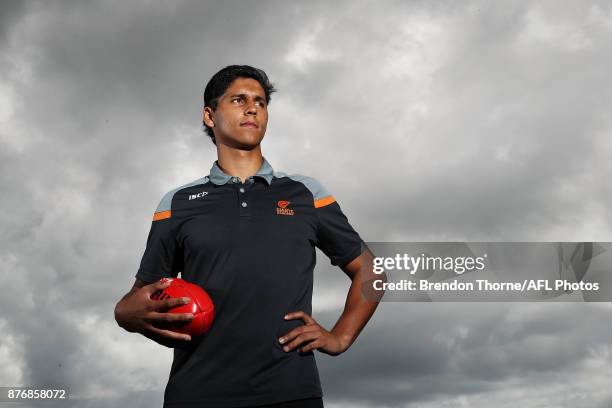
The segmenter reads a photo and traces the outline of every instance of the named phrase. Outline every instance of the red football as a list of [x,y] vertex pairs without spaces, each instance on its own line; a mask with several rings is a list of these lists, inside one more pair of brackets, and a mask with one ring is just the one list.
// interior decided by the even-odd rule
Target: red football
[[[171,298],[189,297],[191,299],[190,303],[170,309],[167,313],[191,313],[195,316],[189,323],[183,326],[170,329],[175,332],[191,335],[193,337],[199,336],[207,332],[210,328],[213,322],[214,316],[214,305],[210,297],[205,290],[198,285],[191,283],[179,278],[172,278],[171,284],[163,290],[159,290],[151,295],[151,299],[160,300]],[[167,280],[165,277],[162,281]]]

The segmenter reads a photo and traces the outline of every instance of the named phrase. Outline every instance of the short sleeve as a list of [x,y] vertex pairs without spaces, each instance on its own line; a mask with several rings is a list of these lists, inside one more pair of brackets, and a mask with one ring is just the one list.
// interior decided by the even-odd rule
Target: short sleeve
[[175,223],[170,210],[171,199],[165,195],[154,214],[145,249],[136,278],[148,282],[153,282],[165,277],[176,277],[182,269],[182,252],[177,244]]
[[330,259],[332,265],[343,267],[361,254],[363,241],[359,235],[350,224],[335,199],[332,195],[328,195],[319,199],[315,198],[315,211],[318,217],[317,238],[316,246],[320,248]]

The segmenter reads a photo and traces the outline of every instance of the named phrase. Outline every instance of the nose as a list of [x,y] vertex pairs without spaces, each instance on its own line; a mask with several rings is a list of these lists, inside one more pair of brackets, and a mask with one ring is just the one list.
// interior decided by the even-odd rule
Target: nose
[[245,109],[245,114],[257,115],[257,107],[255,102],[253,101],[248,102]]

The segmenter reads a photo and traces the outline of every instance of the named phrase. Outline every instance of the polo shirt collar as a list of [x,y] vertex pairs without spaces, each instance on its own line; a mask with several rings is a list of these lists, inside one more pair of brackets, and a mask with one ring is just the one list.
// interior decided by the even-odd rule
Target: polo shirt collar
[[[211,182],[217,185],[223,185],[229,182],[233,177],[222,171],[218,164],[216,160],[211,167],[209,178]],[[271,166],[264,157],[263,162],[260,168],[254,176],[255,177],[261,177],[267,182],[268,186],[270,185],[273,177],[274,172]]]

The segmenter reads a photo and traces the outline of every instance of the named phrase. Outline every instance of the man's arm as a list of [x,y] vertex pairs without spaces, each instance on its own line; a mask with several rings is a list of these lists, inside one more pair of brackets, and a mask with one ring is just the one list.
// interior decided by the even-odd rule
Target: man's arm
[[192,338],[188,335],[184,335],[164,328],[169,329],[174,325],[187,322],[193,319],[193,315],[189,313],[182,314],[166,313],[172,308],[186,304],[190,302],[190,298],[173,298],[161,300],[153,300],[149,297],[156,291],[165,289],[170,284],[170,280],[149,283],[137,278],[130,291],[116,304],[114,314],[119,326],[130,332],[137,332],[167,347],[179,347]]
[[[372,281],[375,279],[381,279],[386,282],[386,275],[373,275],[373,255],[367,248],[361,255],[342,268],[345,273],[352,281],[346,300],[343,312],[333,328],[331,332],[339,337],[343,351],[347,350],[353,343],[363,328],[367,323],[375,311],[384,292],[379,292],[373,293],[372,288]],[[364,293],[369,294],[364,297]]]
[[[339,265],[352,281],[342,314],[332,330],[328,331],[322,327],[310,316],[303,311],[298,311],[287,314],[284,319],[301,319],[306,324],[294,329],[279,339],[286,352],[299,347],[299,351],[306,352],[316,349],[331,355],[337,355],[348,349],[373,314],[383,293],[373,293],[371,280],[376,279],[387,279],[384,275],[373,275],[373,255],[350,223],[333,195],[314,179],[308,178],[308,185],[314,200],[315,213],[317,217],[316,238],[315,245],[329,257],[332,265]],[[352,259],[359,250],[360,255]]]
[[372,280],[379,279],[386,281],[386,275],[373,275],[373,255],[367,248],[363,253],[342,268],[352,281],[345,304],[343,312],[331,331],[327,331],[322,327],[311,317],[303,311],[289,313],[285,318],[289,320],[294,319],[302,319],[306,325],[298,327],[279,339],[280,344],[286,344],[284,350],[289,351],[301,345],[300,352],[306,352],[316,349],[331,355],[337,355],[347,350],[353,343],[376,309],[384,291],[375,292],[372,288]]

